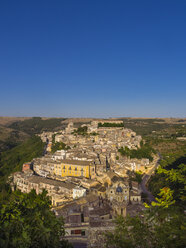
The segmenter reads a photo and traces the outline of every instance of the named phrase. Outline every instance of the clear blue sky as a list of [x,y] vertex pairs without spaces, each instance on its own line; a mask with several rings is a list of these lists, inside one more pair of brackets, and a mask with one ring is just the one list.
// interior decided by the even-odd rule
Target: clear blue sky
[[186,117],[186,0],[111,0],[49,0],[0,0],[0,116],[22,116],[107,117],[131,116],[152,117]]

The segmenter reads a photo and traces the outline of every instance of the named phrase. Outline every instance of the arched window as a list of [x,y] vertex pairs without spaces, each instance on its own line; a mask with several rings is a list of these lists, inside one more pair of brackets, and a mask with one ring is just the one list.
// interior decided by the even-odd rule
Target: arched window
[[121,208],[121,215],[123,215],[123,208]]

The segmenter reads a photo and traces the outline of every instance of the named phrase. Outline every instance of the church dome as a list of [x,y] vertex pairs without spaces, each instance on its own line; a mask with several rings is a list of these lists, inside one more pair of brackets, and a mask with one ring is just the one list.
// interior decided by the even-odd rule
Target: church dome
[[122,193],[123,190],[122,190],[121,186],[118,186],[116,189],[117,194],[118,193]]

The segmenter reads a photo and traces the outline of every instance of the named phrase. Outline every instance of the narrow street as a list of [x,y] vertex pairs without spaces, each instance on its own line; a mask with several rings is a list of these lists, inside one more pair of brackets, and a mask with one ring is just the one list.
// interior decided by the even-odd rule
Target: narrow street
[[142,181],[140,185],[142,192],[146,194],[148,198],[150,203],[153,201],[155,201],[155,199],[151,192],[149,191],[148,190],[146,186],[147,183],[151,176],[158,166],[161,158],[161,156],[158,152],[159,158],[155,165],[148,173],[149,174],[145,174]]
[[46,153],[47,155],[47,148],[49,141],[47,138],[46,143],[46,144],[44,148],[43,155],[43,157]]

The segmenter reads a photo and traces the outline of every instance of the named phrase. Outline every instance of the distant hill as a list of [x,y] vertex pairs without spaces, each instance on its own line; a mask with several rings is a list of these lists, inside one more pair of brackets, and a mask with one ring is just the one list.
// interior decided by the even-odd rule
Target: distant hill
[[26,140],[30,136],[40,133],[44,131],[56,131],[65,128],[69,122],[73,122],[76,128],[85,123],[89,124],[92,120],[97,121],[118,120],[122,120],[125,128],[130,128],[138,134],[144,137],[155,138],[163,136],[167,133],[168,136],[181,137],[185,137],[185,130],[186,118],[178,119],[180,118],[134,118],[126,117],[103,119],[105,118],[58,118],[36,117],[0,117],[0,152],[7,149],[11,148],[15,146],[21,142]]
[[55,118],[27,117],[0,117],[0,152],[11,149],[12,148],[23,142],[33,135],[40,133],[43,131],[53,131],[58,130],[63,128],[68,124],[64,123],[61,123],[66,119],[64,118]]
[[21,131],[15,130],[11,128],[5,127],[7,126],[0,125],[0,152],[6,150],[10,149],[14,147],[27,139],[30,136],[26,133]]
[[26,119],[30,119],[33,117],[0,117],[0,125],[7,126],[14,122],[19,121],[28,120]]
[[15,130],[22,131],[30,135],[33,135],[38,134],[44,131],[53,131],[61,129],[65,126],[64,125],[62,122],[66,119],[64,118],[48,118],[34,117],[30,119],[26,119],[22,121],[16,121],[7,126]]

